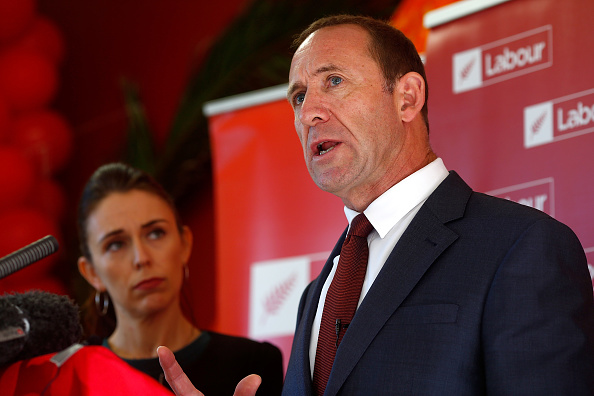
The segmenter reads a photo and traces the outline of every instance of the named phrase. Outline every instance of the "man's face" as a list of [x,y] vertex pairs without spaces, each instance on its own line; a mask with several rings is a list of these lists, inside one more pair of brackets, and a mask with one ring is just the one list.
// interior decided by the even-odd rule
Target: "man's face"
[[368,51],[368,32],[355,25],[340,25],[320,29],[308,37],[295,53],[290,69],[288,99],[294,109],[296,130],[301,142],[308,171],[316,184],[323,190],[339,196],[347,207],[357,210],[357,203],[370,200],[362,197],[376,198],[393,184],[389,179],[403,146],[402,124],[397,106],[397,90],[392,94],[386,91],[382,72]]

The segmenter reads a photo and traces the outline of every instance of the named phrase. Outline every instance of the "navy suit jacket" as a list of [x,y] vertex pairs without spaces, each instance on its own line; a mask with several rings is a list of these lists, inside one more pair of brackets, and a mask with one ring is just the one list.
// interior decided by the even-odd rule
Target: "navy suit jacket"
[[[593,292],[583,248],[574,233],[566,226],[542,212],[519,204],[472,191],[455,172],[451,172],[424,204],[396,245],[356,313],[338,349],[325,395],[594,395],[594,313]],[[304,291],[299,307],[296,331],[282,395],[313,395],[309,359],[311,329],[322,287],[331,269],[333,258],[340,253],[345,231],[318,277]]]

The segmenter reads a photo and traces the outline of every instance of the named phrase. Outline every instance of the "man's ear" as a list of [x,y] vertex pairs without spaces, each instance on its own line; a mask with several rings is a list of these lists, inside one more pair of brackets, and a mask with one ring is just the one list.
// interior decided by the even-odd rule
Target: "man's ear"
[[397,104],[400,111],[400,115],[403,122],[411,122],[421,111],[425,103],[425,82],[422,76],[415,72],[409,72],[400,78],[395,89],[399,92],[396,96]]
[[101,280],[97,274],[93,265],[86,257],[82,256],[78,260],[78,268],[80,273],[87,282],[97,290],[101,292],[106,289]]

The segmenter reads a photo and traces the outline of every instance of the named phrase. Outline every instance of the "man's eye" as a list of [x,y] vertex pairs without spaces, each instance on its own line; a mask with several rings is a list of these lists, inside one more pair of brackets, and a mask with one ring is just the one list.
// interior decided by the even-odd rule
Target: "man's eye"
[[295,105],[301,105],[303,103],[305,96],[305,94],[301,93],[296,95],[295,95],[293,100]]
[[331,85],[335,86],[341,83],[344,80],[341,77],[337,76],[332,76],[330,79],[330,81]]

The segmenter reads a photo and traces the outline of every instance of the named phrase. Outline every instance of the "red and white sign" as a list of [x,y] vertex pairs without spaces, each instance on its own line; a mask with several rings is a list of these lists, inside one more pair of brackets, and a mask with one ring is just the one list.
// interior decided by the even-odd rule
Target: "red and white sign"
[[294,115],[286,97],[285,85],[211,103],[209,108],[215,194],[216,257],[215,316],[212,330],[245,336],[271,342],[281,349],[285,366],[288,364],[298,305],[303,289],[320,271],[336,241],[347,224],[341,200],[319,189],[312,180],[306,168],[301,147],[293,125]]
[[457,93],[479,88],[540,70],[551,66],[553,62],[552,27],[548,25],[498,40],[494,42],[453,54],[453,92]]
[[574,137],[580,136],[584,134],[594,132],[594,88],[591,89],[534,105],[529,106],[524,109],[524,144],[526,148],[532,147]]
[[514,201],[530,207],[538,209],[555,218],[554,191],[554,178],[546,178],[544,179],[532,181],[487,192],[487,194]]

